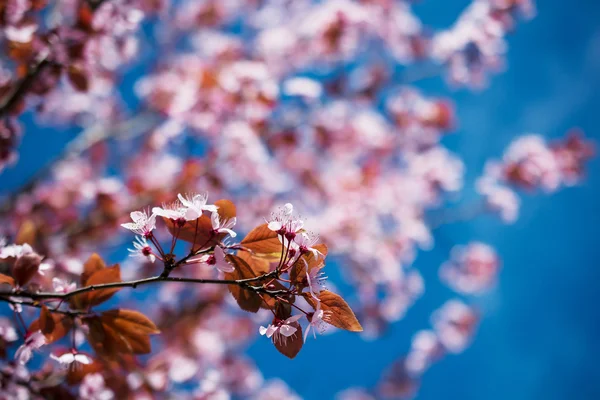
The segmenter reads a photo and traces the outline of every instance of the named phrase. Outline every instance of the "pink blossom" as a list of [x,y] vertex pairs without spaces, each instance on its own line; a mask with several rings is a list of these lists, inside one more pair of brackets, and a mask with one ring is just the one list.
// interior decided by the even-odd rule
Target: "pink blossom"
[[311,252],[316,260],[320,257],[324,257],[323,253],[317,249],[313,247],[319,241],[319,237],[315,235],[310,235],[305,232],[301,232],[294,237],[294,242],[301,255],[306,253]]
[[129,254],[130,252],[130,257],[135,257],[145,259],[150,262],[154,263],[156,259],[156,255],[154,254],[152,249],[149,245],[145,236],[137,236],[133,243],[134,249],[128,249]]
[[178,198],[182,205],[186,207],[185,214],[185,219],[189,221],[198,219],[202,214],[203,211],[207,211],[215,213],[217,212],[217,206],[207,204],[208,194],[200,194],[188,195],[185,197],[178,193]]
[[46,339],[43,333],[39,330],[28,334],[27,333],[24,343],[16,350],[15,355],[15,359],[19,364],[24,365],[30,360],[33,354],[33,350],[37,350],[46,343]]
[[315,309],[314,313],[310,313],[306,316],[309,320],[309,324],[305,330],[304,339],[305,342],[312,327],[313,332],[313,336],[316,340],[316,330],[323,334],[327,327],[326,321],[324,319],[326,315],[325,311],[321,309],[321,301],[316,301],[317,305]]
[[68,283],[64,280],[61,279],[55,276],[52,280],[52,284],[55,292],[58,293],[67,293],[72,291],[76,289],[77,286],[75,282]]
[[65,366],[77,365],[77,363],[82,364],[91,364],[93,360],[88,356],[84,354],[73,351],[74,352],[68,352],[63,354],[59,356],[53,355],[55,354],[50,354],[50,357],[55,360],[61,364]]
[[271,219],[268,223],[268,228],[272,231],[278,232],[295,234],[302,229],[304,224],[302,220],[293,218],[293,205],[289,203],[286,203],[283,208],[279,209],[279,211],[271,215]]
[[199,257],[189,259],[187,263],[190,264],[199,263],[197,262],[205,263],[209,265],[214,267],[220,271],[226,273],[230,273],[234,271],[235,267],[230,263],[226,259],[226,254],[221,246],[216,246],[212,254],[208,255],[203,255]]
[[16,330],[8,319],[4,317],[0,317],[0,338],[8,342],[12,342],[18,339],[18,336]]
[[433,313],[432,318],[433,325],[440,342],[446,350],[452,353],[460,353],[468,346],[473,336],[479,318],[476,312],[470,307],[458,300],[449,300],[440,308]]
[[148,237],[152,235],[152,231],[156,228],[156,215],[157,214],[153,213],[149,216],[147,211],[135,211],[130,214],[132,221],[134,222],[121,224],[121,226],[141,236]]
[[269,324],[268,327],[260,326],[259,331],[260,335],[265,335],[269,338],[276,334],[282,335],[286,338],[291,336],[295,334],[298,329],[290,324],[297,322],[303,315],[298,314],[290,317],[285,320],[275,320],[273,324]]
[[106,387],[104,377],[99,373],[90,373],[85,376],[79,388],[79,397],[83,400],[111,400],[115,398],[114,393],[110,389]]
[[308,268],[308,264],[303,258],[306,268],[306,277],[309,290],[312,296],[316,299],[318,299],[318,296],[321,291],[326,289],[325,284],[326,277],[319,267],[314,267],[309,270]]
[[450,287],[459,292],[467,294],[473,294],[480,293],[490,288],[495,281],[500,267],[500,261],[496,253],[493,248],[485,244],[478,242],[473,242],[466,246],[457,246],[452,249],[451,255],[451,259],[443,264],[440,269],[440,276]]
[[215,233],[227,233],[233,238],[237,236],[237,233],[232,230],[233,226],[235,226],[236,222],[236,217],[235,217],[221,221],[218,212],[212,212],[211,216],[211,220],[212,228]]

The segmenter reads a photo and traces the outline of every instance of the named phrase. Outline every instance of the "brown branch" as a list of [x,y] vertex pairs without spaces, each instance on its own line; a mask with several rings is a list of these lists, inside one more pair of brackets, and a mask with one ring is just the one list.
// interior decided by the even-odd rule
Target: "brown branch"
[[[160,275],[136,280],[110,283],[86,286],[66,293],[40,292],[35,293],[24,291],[5,292],[0,292],[0,301],[15,302],[5,297],[9,296],[13,298],[25,298],[33,300],[54,299],[64,300],[79,294],[97,290],[128,287],[134,288],[149,284],[163,282],[178,282],[206,284],[238,285],[245,289],[274,296],[287,293],[287,290],[269,290],[262,286],[253,286],[250,283],[270,278],[275,275],[276,270],[257,277],[244,279],[232,280],[210,279],[202,279],[178,277],[165,277]],[[29,303],[19,303],[29,305],[36,305]]]
[[39,58],[28,70],[26,75],[19,81],[15,85],[11,91],[4,97],[0,103],[0,117],[4,117],[9,112],[23,99],[37,78],[49,63],[50,50],[46,50]]

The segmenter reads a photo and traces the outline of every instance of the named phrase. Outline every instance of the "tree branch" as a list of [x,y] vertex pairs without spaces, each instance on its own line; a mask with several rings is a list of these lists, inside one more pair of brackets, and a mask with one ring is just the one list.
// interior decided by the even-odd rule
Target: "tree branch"
[[53,299],[58,300],[63,300],[81,294],[97,290],[129,287],[134,288],[145,285],[162,282],[178,282],[206,284],[238,285],[245,289],[274,296],[287,293],[287,290],[269,290],[262,286],[254,286],[249,283],[255,282],[275,276],[276,272],[275,270],[257,277],[235,280],[207,279],[202,279],[178,277],[165,277],[160,275],[136,280],[110,283],[86,286],[66,293],[40,292],[35,293],[24,291],[5,292],[0,292],[0,301],[4,301],[17,303],[25,305],[36,305],[28,303],[20,303],[6,297],[17,298],[25,298],[33,300]]

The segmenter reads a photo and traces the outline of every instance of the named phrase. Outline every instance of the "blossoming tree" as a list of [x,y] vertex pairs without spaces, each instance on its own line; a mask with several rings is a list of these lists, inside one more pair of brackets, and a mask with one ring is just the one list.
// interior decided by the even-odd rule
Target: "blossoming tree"
[[[201,1],[135,0],[8,0],[0,2],[0,39],[4,50],[0,65],[0,168],[17,168],[20,136],[42,134],[37,128],[50,125],[79,132],[50,163],[0,202],[0,301],[6,308],[0,320],[0,398],[154,398],[177,392],[182,397],[210,399],[237,397],[288,399],[297,397],[282,381],[265,381],[243,349],[257,336],[265,336],[282,355],[294,359],[310,336],[337,328],[375,337],[401,318],[423,292],[424,282],[413,263],[421,250],[434,247],[432,232],[438,225],[490,213],[511,224],[519,217],[519,191],[554,191],[580,182],[593,148],[576,129],[556,143],[534,134],[517,137],[499,161],[490,161],[474,184],[480,197],[476,205],[446,209],[451,196],[463,188],[464,163],[440,142],[457,124],[451,99],[425,97],[411,82],[432,74],[443,74],[451,87],[485,88],[489,76],[502,70],[506,35],[516,29],[517,19],[533,17],[534,7],[530,0],[474,0],[447,31],[431,30],[412,13],[410,0],[205,0]],[[446,353],[460,353],[469,345],[481,314],[475,307],[456,297],[432,312],[432,328],[415,333],[411,346],[384,374],[376,388],[351,388],[339,393],[339,399],[409,398],[416,393],[422,373]],[[440,279],[460,295],[481,294],[495,285],[501,262],[493,247],[475,240],[453,249],[439,271]],[[334,255],[353,291],[349,302],[325,286],[326,256]],[[114,250],[133,241],[127,258]],[[120,258],[121,263],[108,266],[105,260]]]

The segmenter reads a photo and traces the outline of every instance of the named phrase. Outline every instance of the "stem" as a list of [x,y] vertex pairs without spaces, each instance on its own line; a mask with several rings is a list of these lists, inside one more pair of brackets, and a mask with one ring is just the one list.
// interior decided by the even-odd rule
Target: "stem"
[[[273,272],[272,272],[253,278],[234,280],[206,279],[202,279],[178,277],[166,277],[161,275],[130,281],[110,283],[86,286],[67,293],[61,293],[43,292],[33,293],[20,291],[14,292],[0,292],[0,300],[11,302],[13,301],[2,297],[7,296],[25,298],[34,300],[49,299],[66,299],[81,294],[96,290],[127,287],[136,288],[139,286],[162,282],[179,282],[205,284],[238,285],[245,289],[274,296],[287,293],[287,290],[269,290],[261,286],[254,286],[249,284],[274,276]],[[29,303],[19,303],[21,304],[34,305]]]

